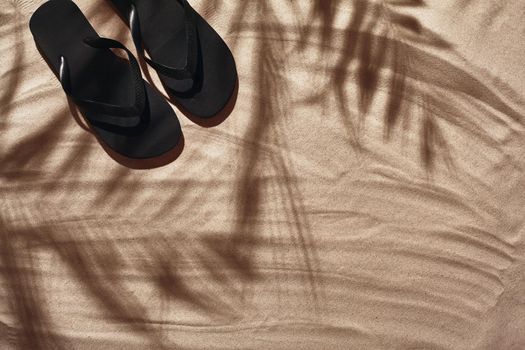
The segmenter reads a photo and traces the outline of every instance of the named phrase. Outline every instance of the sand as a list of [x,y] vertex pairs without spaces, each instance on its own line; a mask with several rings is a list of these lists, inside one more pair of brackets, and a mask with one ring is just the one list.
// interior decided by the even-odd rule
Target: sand
[[[178,111],[185,138],[183,150],[174,162],[154,169],[130,169],[141,165],[113,161],[91,134],[78,125],[57,80],[36,49],[28,27],[29,17],[43,1],[0,0],[0,349],[481,349],[525,349],[525,251],[524,241],[525,167],[525,5],[524,1],[412,0],[359,1],[345,0],[196,0],[190,1],[224,38],[236,56],[240,83],[233,111],[221,124],[211,127],[196,125]],[[101,36],[116,38],[132,48],[129,32],[105,0],[75,0]],[[155,71],[150,70],[151,80],[160,87]]]

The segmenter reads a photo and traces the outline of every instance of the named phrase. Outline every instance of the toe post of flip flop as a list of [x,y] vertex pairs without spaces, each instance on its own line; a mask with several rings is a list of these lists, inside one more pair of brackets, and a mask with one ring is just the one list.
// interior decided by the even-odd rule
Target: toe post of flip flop
[[[77,6],[70,0],[51,0],[46,2],[35,11],[30,20],[30,28],[37,46],[60,82],[67,95],[77,106],[95,136],[113,151],[122,156],[133,159],[147,159],[160,156],[176,148],[182,137],[181,127],[174,111],[160,93],[143,80],[138,62],[127,48],[118,41],[100,37],[90,24]],[[127,60],[117,56],[112,50],[124,50],[128,57]]]
[[238,77],[234,57],[225,42],[203,17],[185,0],[110,0],[130,28],[135,46],[142,57],[158,74],[161,81],[175,104],[185,111],[198,118],[212,118],[223,111],[234,96],[238,85]]

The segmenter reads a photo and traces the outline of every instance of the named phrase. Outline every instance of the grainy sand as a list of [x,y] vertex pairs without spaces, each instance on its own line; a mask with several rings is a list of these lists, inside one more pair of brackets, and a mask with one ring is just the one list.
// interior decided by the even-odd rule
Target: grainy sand
[[[525,2],[477,0],[299,0],[190,0],[224,38],[236,56],[241,81],[235,109],[223,123],[211,128],[198,127],[178,112],[185,136],[184,150],[172,164],[150,170],[133,170],[116,163],[74,119],[58,82],[36,49],[28,27],[29,17],[43,1],[0,0],[0,349],[385,349],[442,349],[525,350],[525,248],[524,244],[525,164]],[[105,1],[75,0],[102,36],[117,38],[132,47],[128,31]]]

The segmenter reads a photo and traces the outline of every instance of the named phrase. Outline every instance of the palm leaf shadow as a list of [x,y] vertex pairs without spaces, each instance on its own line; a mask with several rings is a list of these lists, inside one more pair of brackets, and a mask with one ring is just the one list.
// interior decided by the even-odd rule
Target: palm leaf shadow
[[9,232],[5,223],[0,220],[1,227],[0,238],[0,270],[12,313],[16,317],[17,326],[9,326],[11,333],[11,343],[17,345],[23,349],[65,349],[58,338],[51,329],[47,313],[44,309],[45,304],[42,299],[39,280],[35,275],[36,271],[31,250],[26,242],[19,238],[27,232]]
[[[279,253],[292,247],[296,263],[304,268],[308,295],[316,304],[321,285],[316,278],[319,263],[299,184],[291,160],[283,126],[289,94],[284,68],[286,64],[285,43],[288,38],[283,36],[287,28],[276,16],[276,8],[267,1],[241,1],[236,4],[230,24],[231,46],[235,51],[243,34],[256,34],[251,71],[255,82],[252,104],[254,111],[244,138],[258,142],[243,143],[239,158],[242,164],[236,183],[235,224],[227,240],[223,237],[208,237],[193,247],[159,234],[153,239],[133,243],[139,264],[144,264],[146,278],[158,288],[167,302],[184,302],[210,313],[235,313],[235,303],[246,299],[250,284],[261,276],[254,255],[264,246],[275,246],[274,257],[281,264],[286,262]],[[520,113],[509,105],[498,93],[465,70],[419,48],[421,44],[443,49],[449,47],[443,39],[427,30],[413,18],[397,13],[393,7],[384,8],[370,2],[354,1],[354,11],[347,27],[342,31],[334,28],[336,9],[342,0],[314,0],[307,23],[322,23],[317,34],[314,26],[305,26],[297,45],[304,48],[316,35],[322,43],[319,47],[320,55],[337,55],[336,64],[329,69],[328,90],[337,96],[338,107],[352,145],[358,149],[365,116],[371,113],[378,93],[386,85],[387,100],[384,109],[384,137],[386,142],[397,136],[399,123],[406,124],[408,104],[419,104],[423,112],[420,122],[420,158],[425,168],[432,170],[440,158],[450,159],[447,140],[440,127],[444,122],[467,131],[485,143],[491,142],[472,118],[466,118],[461,110],[453,108],[439,92],[452,91],[483,103],[509,117],[508,123],[521,121]],[[113,279],[122,272],[123,260],[117,239],[104,235],[102,228],[91,228],[81,236],[92,236],[82,240],[76,232],[60,231],[60,224],[23,230],[5,221],[1,223],[1,271],[12,302],[12,313],[18,317],[19,329],[15,336],[30,349],[67,348],[53,331],[53,325],[47,316],[46,304],[33,261],[35,252],[29,246],[38,243],[57,255],[112,321],[128,325],[131,330],[148,338],[156,348],[163,348],[162,336],[147,318],[147,305],[133,296],[123,283]],[[68,111],[58,112],[52,125],[24,139],[3,157],[2,177],[12,180],[23,174],[26,180],[34,179],[48,158],[60,150],[60,135],[66,128]],[[116,197],[114,209],[122,208],[134,198],[133,175],[128,169],[121,168],[108,175],[110,179],[100,191],[95,207]],[[194,203],[174,208],[176,203],[189,196],[192,184],[182,182],[166,205],[157,213],[158,217],[190,211],[206,196],[205,190],[193,199]],[[90,144],[82,137],[57,169],[66,176],[75,177],[82,170],[74,166],[90,154]],[[269,195],[283,206],[271,208],[276,215],[284,215],[285,229],[269,233],[271,237],[262,237],[265,202]],[[193,260],[209,273],[217,289],[204,281],[202,289],[197,288],[194,277],[183,273],[181,258],[182,254],[193,255]],[[359,90],[355,109],[346,95],[351,75],[348,68],[357,60],[356,80]],[[423,1],[391,0],[389,6],[421,6]],[[388,19],[395,28],[395,35],[385,28],[377,34],[377,23]],[[207,0],[204,7],[216,10],[225,8],[219,0]],[[56,191],[56,183],[51,180],[43,186],[44,191]],[[341,48],[333,49],[332,45],[340,34],[344,37]],[[15,93],[6,92],[1,100],[11,101]],[[324,93],[310,99],[317,102],[328,98]],[[249,13],[258,13],[262,19],[254,23]],[[101,237],[93,237],[93,231],[100,232]],[[122,182],[131,189],[124,191]],[[500,118],[494,113],[488,116]]]
[[[266,1],[244,1],[238,3],[234,9],[229,31],[232,37],[232,47],[235,52],[237,40],[244,35],[249,35],[257,38],[253,52],[252,74],[255,80],[253,104],[254,108],[252,119],[244,136],[246,140],[256,141],[244,148],[240,156],[243,163],[238,181],[236,220],[232,238],[226,246],[218,244],[213,238],[210,242],[210,246],[222,246],[220,255],[226,258],[226,262],[242,273],[242,278],[248,283],[259,275],[252,259],[256,248],[264,244],[276,245],[289,244],[300,252],[302,263],[305,268],[310,297],[315,301],[318,288],[314,273],[319,267],[308,225],[295,175],[289,161],[288,149],[285,143],[286,135],[282,134],[282,120],[286,115],[285,103],[288,90],[283,69],[286,65],[285,47],[286,39],[283,35],[286,26],[278,19],[274,5]],[[269,193],[280,198],[274,203],[284,203],[286,230],[289,235],[289,242],[282,242],[281,232],[277,232],[270,238],[257,237],[256,233],[261,230],[262,208]],[[254,23],[252,14],[259,14]],[[269,146],[274,146],[280,151],[274,151]],[[260,171],[271,169],[269,174]],[[244,294],[242,286],[239,293]],[[279,252],[275,251],[276,259]]]
[[[342,36],[341,49],[336,49],[329,45],[322,45],[321,56],[337,54],[338,58],[333,67],[329,67],[326,87],[318,89],[323,92],[307,99],[307,103],[317,103],[325,100],[330,96],[323,91],[332,91],[338,103],[340,116],[348,134],[350,144],[357,150],[361,149],[362,124],[369,113],[375,96],[380,92],[387,95],[387,99],[383,107],[384,141],[389,142],[398,132],[399,121],[403,120],[402,133],[408,130],[411,106],[417,105],[423,114],[418,117],[420,133],[419,145],[421,162],[427,171],[432,172],[438,160],[442,159],[449,169],[454,166],[453,158],[440,124],[461,126],[466,132],[480,138],[482,142],[488,142],[488,135],[481,135],[477,126],[478,121],[463,113],[449,113],[450,105],[448,98],[435,98],[443,91],[461,94],[478,101],[504,114],[517,123],[521,123],[521,113],[502,98],[498,92],[473,75],[468,68],[462,68],[422,47],[428,47],[434,50],[451,51],[451,46],[443,38],[423,26],[416,18],[402,13],[399,9],[425,5],[422,1],[391,0],[377,3],[361,0],[353,0],[352,16],[344,29],[332,32],[333,38],[324,41],[332,42],[338,34]],[[338,1],[325,1],[317,0],[314,6],[326,7],[324,12],[317,9],[307,21],[312,22],[321,21],[319,38],[323,37],[334,20],[323,15]],[[356,108],[350,108],[347,91],[351,78],[356,84],[358,95]],[[298,47],[303,48],[312,35],[311,31],[305,31]],[[357,69],[355,73],[349,70],[353,61],[357,61]],[[491,119],[502,119],[491,113],[487,117]],[[507,122],[499,120],[500,125]]]
[[[0,218],[1,235],[0,239],[2,280],[5,284],[12,313],[17,325],[9,326],[15,334],[13,342],[25,349],[55,349],[72,348],[65,345],[66,341],[55,334],[46,307],[47,303],[40,288],[40,281],[34,276],[39,269],[34,265],[35,252],[31,247],[38,242],[43,242],[53,248],[76,273],[81,283],[85,284],[96,300],[100,301],[105,309],[109,310],[113,318],[132,325],[137,331],[143,334],[151,332],[144,322],[139,322],[141,314],[133,311],[134,303],[122,303],[128,299],[125,294],[119,294],[122,290],[109,283],[105,274],[99,275],[99,271],[105,272],[106,260],[102,260],[97,248],[82,242],[75,243],[74,237],[70,237],[70,243],[64,244],[55,239],[54,231],[46,229],[37,234],[34,229],[21,229],[14,227],[4,219],[2,214]],[[77,166],[90,156],[90,137],[86,132],[79,137],[58,166],[51,170],[47,165],[54,154],[58,152],[65,154],[62,147],[63,135],[70,125],[69,109],[65,107],[50,118],[50,123],[34,133],[30,133],[3,153],[0,177],[23,187],[24,182],[30,184],[34,179],[45,180],[39,185],[43,195],[50,194],[61,184],[54,178],[47,176],[55,172],[66,178],[75,178],[84,168]],[[7,29],[17,40],[13,50],[14,56],[13,67],[9,72],[8,90],[1,95],[2,128],[8,128],[9,117],[14,105],[23,72],[24,45],[22,34],[27,28],[27,16],[23,15],[18,2],[13,2],[15,16],[11,29]],[[161,349],[156,337],[152,337],[152,342],[156,348]],[[115,175],[114,182],[120,181]],[[128,195],[133,195],[133,191],[128,191]]]
[[[53,335],[54,326],[50,319],[44,292],[39,290],[40,282],[36,279],[25,279],[39,270],[34,266],[25,264],[35,258],[37,252],[29,248],[26,255],[16,255],[13,241],[32,246],[37,245],[55,254],[85,289],[87,295],[99,305],[110,322],[127,325],[129,329],[148,338],[155,348],[164,348],[161,336],[147,318],[146,305],[132,296],[127,288],[117,280],[123,265],[119,247],[123,243],[104,234],[104,230],[96,227],[87,228],[82,234],[63,229],[59,223],[49,223],[41,227],[22,229],[16,224],[5,222],[6,233],[2,242],[2,255],[14,258],[2,261],[3,270],[16,272],[12,274],[3,274],[3,279],[12,282],[8,295],[20,305],[13,308],[13,314],[18,316],[19,340],[35,349],[70,348],[61,337]],[[193,257],[207,271],[221,290],[233,289],[239,280],[245,285],[258,276],[250,253],[264,242],[255,237],[261,202],[260,191],[266,181],[259,179],[253,168],[254,164],[271,162],[277,181],[272,182],[289,207],[288,223],[292,241],[302,249],[309,282],[315,291],[310,237],[305,219],[295,176],[286,158],[286,148],[281,152],[274,154],[259,144],[246,145],[244,159],[254,159],[254,163],[247,163],[241,178],[237,199],[238,203],[237,223],[227,244],[218,244],[213,238],[205,240]],[[148,280],[155,285],[169,303],[184,301],[204,311],[217,314],[234,313],[231,302],[244,298],[243,289],[211,297],[215,291],[202,283],[205,292],[187,280],[177,263],[177,247],[168,240],[162,246],[144,241],[136,244],[135,250],[147,268],[144,272]],[[42,169],[56,152],[62,152],[61,145],[62,135],[70,125],[69,111],[65,108],[54,115],[49,125],[26,137],[11,148],[3,160],[2,176],[10,181],[41,179],[44,174],[35,171]],[[114,207],[119,208],[133,199],[134,178],[127,168],[118,168],[109,177],[92,206],[98,207],[117,195]],[[275,56],[283,58],[273,45],[270,38],[264,38],[258,52],[255,73],[264,78],[258,89],[279,87],[281,72],[268,70],[276,65]],[[84,167],[78,167],[91,153],[90,135],[85,134],[78,143],[79,147],[73,147],[56,169],[63,178],[75,178]],[[275,93],[268,104],[263,101],[255,101],[259,117],[267,117],[276,121],[282,101]],[[250,133],[260,132],[269,143],[281,137],[278,127],[258,123],[251,127]],[[40,186],[44,193],[53,194],[63,182],[48,177]],[[245,30],[242,16],[246,9],[241,5],[237,15],[239,33]],[[186,194],[182,189],[174,195],[172,205]],[[17,288],[34,291],[30,295],[22,294],[17,297]],[[229,266],[237,275],[223,273],[224,266]],[[37,317],[25,318],[29,307]],[[261,10],[272,13],[272,9],[263,4]],[[50,212],[49,217],[61,217]],[[124,182],[129,190],[121,189]],[[101,233],[101,237],[92,237],[96,233]],[[265,32],[261,26],[257,31]],[[48,168],[47,173],[55,173]],[[78,186],[73,181],[70,186]]]

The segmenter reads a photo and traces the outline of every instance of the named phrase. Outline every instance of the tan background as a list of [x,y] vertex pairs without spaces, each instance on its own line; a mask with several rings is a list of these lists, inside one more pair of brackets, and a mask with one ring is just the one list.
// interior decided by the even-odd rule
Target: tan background
[[[152,170],[131,170],[111,160],[94,138],[75,123],[60,85],[35,48],[27,23],[32,13],[44,1],[0,0],[0,349],[525,349],[524,155],[525,67],[525,1],[393,0],[378,1],[352,0],[195,0],[190,2],[221,34],[235,54],[241,83],[234,112],[221,124],[212,128],[198,127],[178,112],[185,137],[184,151],[174,163]],[[104,0],[75,1],[102,36],[117,38],[132,47],[128,31]]]

